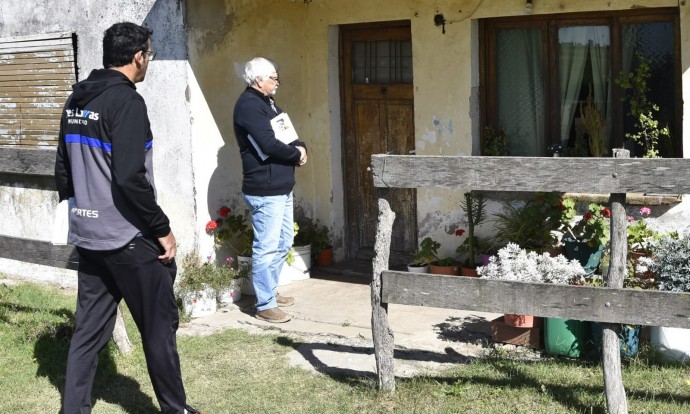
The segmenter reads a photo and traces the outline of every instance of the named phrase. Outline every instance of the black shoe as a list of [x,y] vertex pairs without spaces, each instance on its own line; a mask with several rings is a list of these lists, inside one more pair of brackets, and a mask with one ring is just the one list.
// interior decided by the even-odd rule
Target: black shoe
[[185,414],[203,414],[202,412],[188,405],[186,405],[185,408]]

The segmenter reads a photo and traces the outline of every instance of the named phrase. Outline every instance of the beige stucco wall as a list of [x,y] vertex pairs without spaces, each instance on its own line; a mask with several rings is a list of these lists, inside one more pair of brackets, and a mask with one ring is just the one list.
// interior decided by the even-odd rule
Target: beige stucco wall
[[[413,49],[416,148],[419,155],[470,155],[479,130],[477,116],[478,100],[477,19],[524,14],[525,0],[442,0],[430,1],[408,0],[383,0],[373,3],[367,0],[262,0],[188,0],[188,25],[190,68],[199,86],[190,99],[194,115],[194,141],[203,154],[196,154],[207,170],[202,177],[197,168],[197,192],[203,193],[203,181],[210,176],[214,177],[209,186],[208,203],[217,206],[225,202],[244,207],[238,197],[241,171],[232,129],[231,109],[243,86],[235,71],[243,62],[256,55],[264,55],[279,62],[282,83],[276,99],[290,115],[310,150],[310,163],[298,171],[296,197],[298,206],[329,225],[341,239],[344,222],[342,174],[340,154],[340,117],[337,63],[337,25],[396,20],[410,20]],[[452,233],[463,221],[458,205],[462,192],[452,193],[420,189],[418,193],[418,217],[420,238],[430,234],[450,250],[455,244]],[[597,0],[560,1],[534,0],[533,14],[626,9],[637,7],[678,7],[676,0],[601,1]],[[682,30],[683,79],[687,80],[689,36],[688,30]],[[447,21],[444,34],[433,22],[433,16],[441,12]],[[681,26],[687,27],[689,6],[681,5]],[[684,96],[688,96],[690,82],[683,82]],[[202,117],[206,120],[200,126],[198,120]]]
[[[96,1],[88,0],[3,0],[0,9],[0,38],[53,33],[75,33],[77,38],[76,53],[80,80],[86,79],[91,70],[102,67],[102,33],[115,22],[131,21],[153,29],[153,47],[157,53],[156,60],[150,63],[145,82],[137,84],[137,90],[146,100],[154,138],[154,167],[159,203],[169,217],[181,251],[188,251],[196,247],[197,236],[194,188],[190,146],[191,140],[190,111],[186,96],[188,71],[187,67],[186,38],[183,28],[184,1],[154,0],[133,1],[129,0]],[[58,200],[53,178],[47,177],[38,181],[3,176],[0,182],[0,235],[46,241],[51,237],[54,207]],[[24,263],[21,256],[16,260],[0,259],[0,272],[33,279],[68,284],[76,284],[75,272],[51,267]]]

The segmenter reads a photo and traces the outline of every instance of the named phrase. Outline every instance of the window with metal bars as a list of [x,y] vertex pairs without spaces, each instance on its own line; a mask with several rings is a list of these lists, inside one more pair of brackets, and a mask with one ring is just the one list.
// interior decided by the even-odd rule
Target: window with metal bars
[[71,85],[76,82],[76,67],[74,35],[70,33],[58,33],[7,38],[0,39],[0,147],[21,147],[26,148],[48,146],[56,146],[58,138],[61,110],[71,91]]
[[413,78],[412,71],[412,49],[410,40],[379,40],[377,41],[354,41],[352,49],[352,62],[353,83],[362,84],[381,84],[404,83],[412,83]]

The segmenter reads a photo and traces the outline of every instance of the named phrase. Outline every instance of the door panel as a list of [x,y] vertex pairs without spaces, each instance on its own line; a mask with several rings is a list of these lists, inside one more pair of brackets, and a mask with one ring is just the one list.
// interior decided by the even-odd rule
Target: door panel
[[[351,26],[343,27],[341,34],[341,59],[344,118],[344,164],[347,224],[347,241],[348,257],[366,259],[373,257],[378,211],[376,191],[369,170],[372,154],[382,153],[407,154],[414,149],[414,109],[411,58],[411,44],[409,23],[401,24],[394,26],[373,27]],[[392,207],[396,214],[391,244],[391,263],[402,263],[416,248],[417,231],[416,218],[416,191],[412,189],[397,189],[390,192]]]

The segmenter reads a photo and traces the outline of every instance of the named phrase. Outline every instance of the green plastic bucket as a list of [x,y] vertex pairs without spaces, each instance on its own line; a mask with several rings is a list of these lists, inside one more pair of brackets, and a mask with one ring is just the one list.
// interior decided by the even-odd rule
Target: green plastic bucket
[[545,351],[550,354],[559,355],[574,358],[579,358],[583,352],[586,345],[590,339],[591,330],[589,322],[569,319],[555,318],[545,318],[544,337]]

